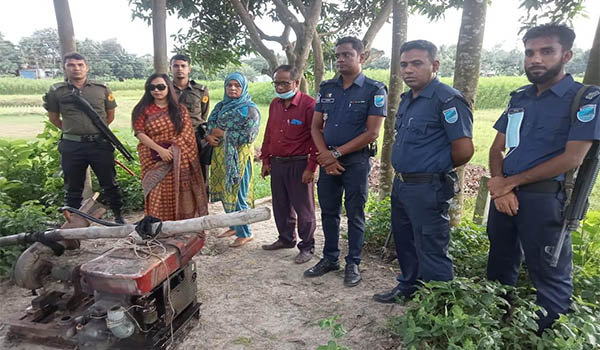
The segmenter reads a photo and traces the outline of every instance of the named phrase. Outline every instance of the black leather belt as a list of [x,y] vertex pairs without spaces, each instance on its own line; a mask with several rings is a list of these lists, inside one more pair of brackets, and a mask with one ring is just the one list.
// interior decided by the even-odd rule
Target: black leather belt
[[273,160],[281,162],[286,162],[298,160],[304,160],[308,158],[308,156],[306,155],[301,155],[297,156],[293,156],[285,157],[273,156],[272,155],[271,160]]
[[532,192],[543,193],[556,193],[560,191],[564,188],[564,182],[561,181],[547,180],[537,182],[523,185],[516,187],[516,191]]
[[103,140],[104,138],[105,137],[101,134],[95,134],[79,135],[64,133],[62,135],[62,139],[67,140],[78,142],[94,142],[98,140]]
[[430,183],[434,177],[435,176],[439,176],[439,174],[433,173],[401,173],[397,172],[396,171],[395,176],[400,182],[407,183]]

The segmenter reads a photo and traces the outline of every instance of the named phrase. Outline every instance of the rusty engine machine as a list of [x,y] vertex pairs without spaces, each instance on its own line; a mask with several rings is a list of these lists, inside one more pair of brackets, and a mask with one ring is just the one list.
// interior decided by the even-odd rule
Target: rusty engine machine
[[[35,243],[25,250],[15,265],[15,282],[21,287],[37,291],[38,295],[23,314],[4,322],[10,326],[10,332],[26,339],[58,347],[77,347],[83,350],[118,349],[165,349],[177,338],[185,335],[199,319],[199,304],[196,297],[196,286],[197,272],[192,258],[204,245],[203,235],[192,233],[162,239],[152,245],[114,247],[113,240],[96,251],[83,245],[80,250],[78,241],[67,241],[62,245],[74,245],[76,249],[67,251],[62,256],[56,257],[51,249],[40,243]],[[81,211],[99,219],[106,210],[91,199],[81,207]],[[77,215],[72,215],[63,228],[85,227],[90,225],[89,221]]]

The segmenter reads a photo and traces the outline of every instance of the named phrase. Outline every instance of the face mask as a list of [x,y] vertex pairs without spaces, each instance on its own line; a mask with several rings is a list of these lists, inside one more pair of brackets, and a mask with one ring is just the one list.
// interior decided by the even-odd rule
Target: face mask
[[285,100],[294,97],[296,93],[296,90],[291,90],[289,91],[281,94],[276,91],[275,90],[275,95],[280,98]]

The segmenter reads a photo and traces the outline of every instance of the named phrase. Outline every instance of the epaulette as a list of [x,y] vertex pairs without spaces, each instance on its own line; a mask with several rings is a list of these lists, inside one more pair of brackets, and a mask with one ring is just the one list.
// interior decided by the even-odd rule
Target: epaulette
[[94,80],[88,80],[88,83],[94,85],[101,86],[105,88],[108,88],[108,85],[106,83]]
[[64,81],[60,82],[58,82],[52,85],[51,85],[50,89],[53,91],[54,91],[61,87],[65,87],[68,86],[68,83]]
[[520,93],[521,93],[531,86],[531,84],[530,84],[521,87],[511,92],[510,91],[510,96],[514,96]]
[[365,77],[365,82],[371,85],[373,85],[377,87],[378,89],[385,88],[387,91],[387,89],[386,85],[382,82],[371,79],[372,78]]
[[195,82],[194,80],[190,80],[190,85],[194,88],[199,90],[202,91],[206,90],[206,86],[200,84]]
[[587,94],[584,97],[584,99],[589,100],[593,99],[598,96],[600,95],[600,87],[592,85],[586,90]]
[[462,101],[467,107],[472,108],[471,104],[464,96],[460,91],[446,84],[440,83],[435,90],[436,95],[437,95],[442,103],[443,104],[449,103],[451,101],[456,98]]
[[335,83],[336,81],[336,79],[328,79],[330,80],[325,80],[321,82],[319,86],[321,87],[326,85],[330,83]]

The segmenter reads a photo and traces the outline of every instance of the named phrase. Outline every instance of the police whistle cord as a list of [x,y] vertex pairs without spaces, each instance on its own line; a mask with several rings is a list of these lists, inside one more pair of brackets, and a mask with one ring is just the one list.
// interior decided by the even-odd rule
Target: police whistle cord
[[[250,224],[271,219],[271,213],[270,209],[265,207],[258,208],[223,214],[210,215],[182,220],[150,223],[152,230],[151,232],[156,232],[160,226],[160,236],[183,234],[225,227]],[[45,239],[56,241],[72,239],[97,239],[110,238],[115,239],[128,237],[135,229],[137,225],[131,224],[127,224],[116,226],[93,226],[81,228],[55,229],[49,230],[44,232]],[[20,233],[8,236],[0,237],[0,247],[9,245],[27,243],[27,236],[32,233]]]
[[131,154],[118,139],[93,108],[90,103],[78,94],[74,93],[68,96],[70,96],[74,104],[88,116],[92,122],[100,131],[120,153],[124,156],[126,160],[131,161],[135,158]]

